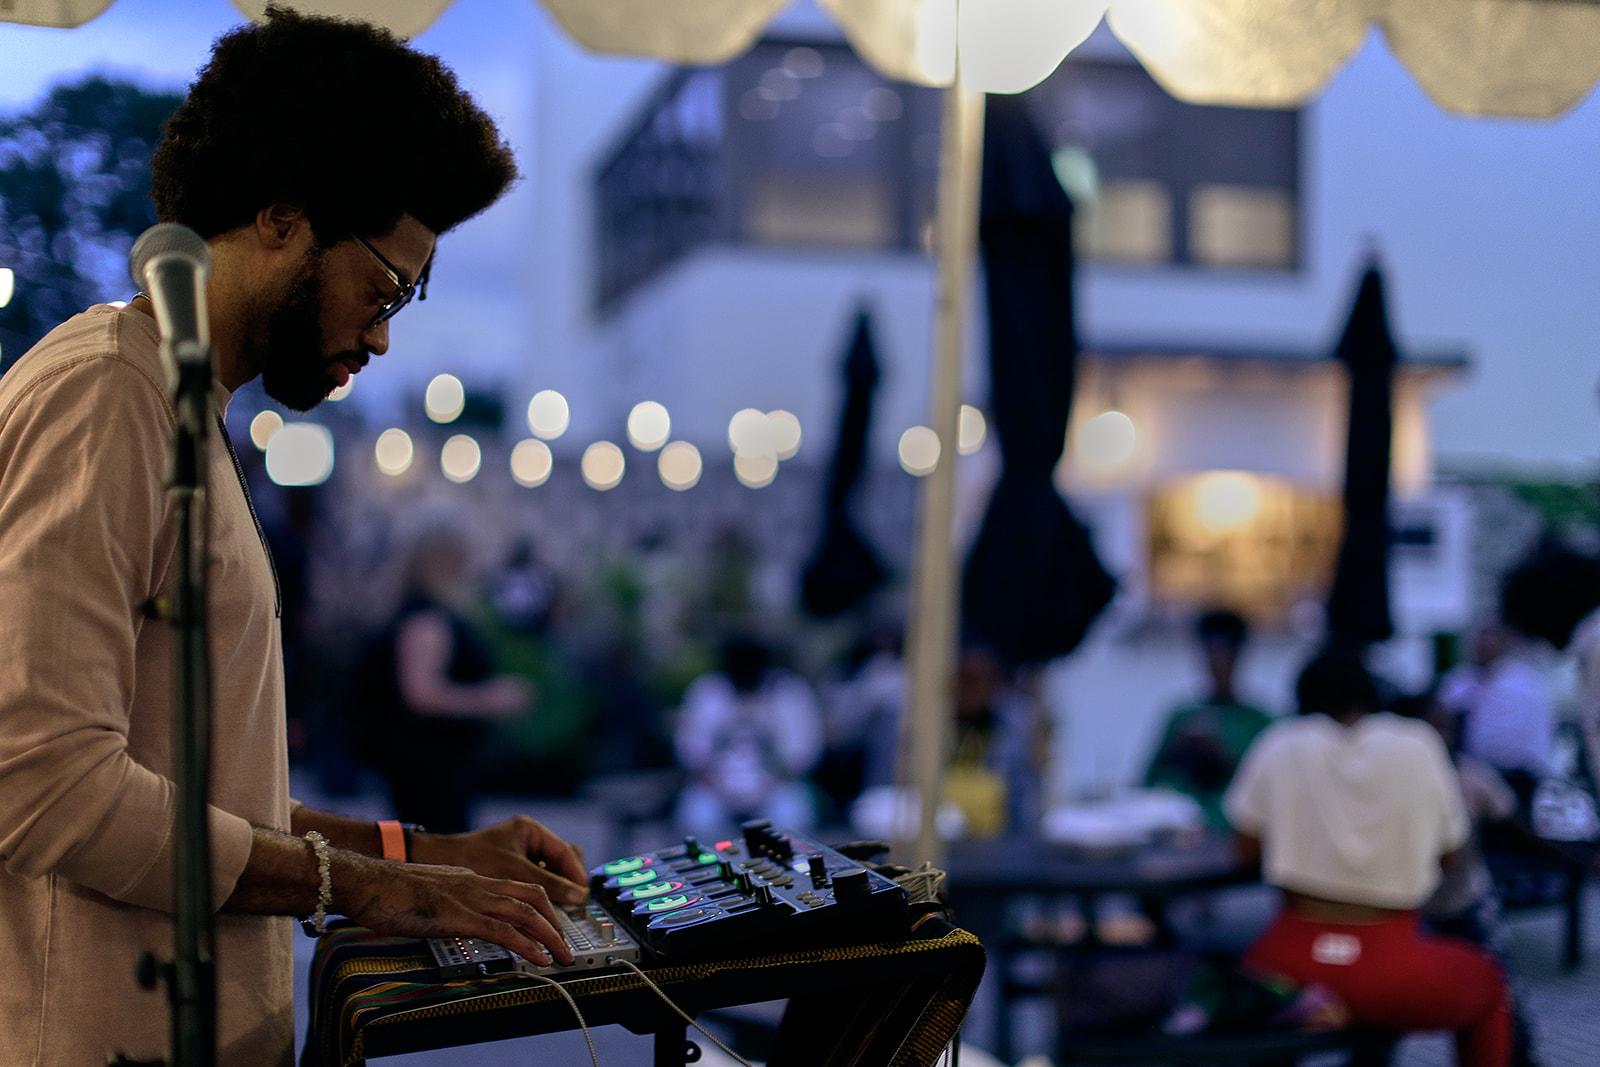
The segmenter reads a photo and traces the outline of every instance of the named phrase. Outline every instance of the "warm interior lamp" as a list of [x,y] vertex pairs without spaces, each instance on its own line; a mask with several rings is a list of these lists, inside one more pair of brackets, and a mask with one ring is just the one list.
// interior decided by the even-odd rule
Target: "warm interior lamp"
[[1192,497],[1195,517],[1202,527],[1213,533],[1227,533],[1248,524],[1259,512],[1262,501],[1261,487],[1252,475],[1238,471],[1213,471],[1200,476],[1195,485]]

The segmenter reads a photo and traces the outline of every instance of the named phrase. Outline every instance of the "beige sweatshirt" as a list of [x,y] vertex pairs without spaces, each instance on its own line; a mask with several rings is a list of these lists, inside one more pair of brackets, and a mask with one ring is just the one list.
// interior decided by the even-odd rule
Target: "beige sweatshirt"
[[[0,1065],[103,1065],[111,1052],[143,1060],[167,1055],[170,1026],[166,992],[139,989],[134,965],[145,949],[172,958],[174,629],[144,613],[145,602],[176,588],[175,513],[163,485],[174,416],[165,389],[155,321],[134,310],[97,306],[58,327],[0,378]],[[212,773],[213,886],[218,907],[228,897],[248,860],[252,823],[287,831],[290,817],[280,638],[274,577],[229,454],[213,433],[207,461],[214,755]],[[222,914],[216,917],[220,1064],[292,1064],[292,919]],[[230,395],[217,386],[219,411]]]

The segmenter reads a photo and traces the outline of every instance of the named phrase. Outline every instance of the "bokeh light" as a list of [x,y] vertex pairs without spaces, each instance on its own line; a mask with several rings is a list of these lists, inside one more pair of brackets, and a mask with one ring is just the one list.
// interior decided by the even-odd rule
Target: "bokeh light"
[[749,488],[756,489],[764,488],[772,483],[778,470],[778,460],[774,454],[743,454],[735,457],[734,466],[736,477],[741,484]]
[[275,484],[288,487],[317,485],[326,481],[334,468],[334,441],[327,427],[312,423],[287,423],[272,435],[265,453],[265,464],[268,475]]
[[802,440],[802,428],[798,417],[786,410],[779,409],[767,413],[768,427],[768,438],[778,460],[790,460],[798,451]]
[[530,488],[540,486],[547,481],[553,471],[553,456],[549,446],[539,439],[529,438],[520,441],[513,447],[510,457],[510,467],[513,478],[519,485]]
[[797,78],[807,79],[820,76],[825,70],[824,58],[816,49],[805,46],[796,46],[786,52],[782,64],[784,68]]
[[658,402],[645,401],[637,404],[631,409],[627,421],[627,434],[629,442],[635,447],[644,451],[653,451],[663,446],[670,436],[671,420],[667,409]]
[[385,430],[378,436],[374,448],[374,459],[380,472],[389,476],[398,476],[405,473],[413,463],[415,452],[412,440],[404,430],[399,428],[390,428]]
[[920,477],[932,473],[937,467],[941,450],[939,438],[931,428],[917,424],[903,432],[898,442],[898,456],[901,467],[908,473]]
[[328,395],[326,399],[329,401],[336,402],[342,401],[349,396],[354,387],[356,377],[352,374],[343,385],[335,387]]
[[959,413],[958,438],[958,453],[962,455],[970,455],[980,450],[985,442],[987,434],[986,420],[981,410],[971,405],[962,404]]
[[703,471],[703,462],[700,452],[692,443],[685,441],[674,441],[665,446],[658,457],[658,473],[663,484],[674,490],[683,491],[693,488],[700,481]]
[[625,458],[620,446],[608,441],[600,441],[592,444],[585,450],[581,462],[581,470],[585,483],[596,490],[607,491],[620,484],[625,472]]
[[465,401],[465,390],[460,380],[451,374],[441,374],[434,377],[427,386],[424,398],[424,405],[427,416],[436,423],[445,424],[455,420],[463,412]]
[[753,408],[744,408],[736,412],[730,419],[728,430],[729,445],[735,455],[776,455],[776,448],[772,438],[770,421],[765,413]]
[[258,450],[265,451],[272,437],[284,424],[284,420],[276,411],[262,410],[253,417],[249,425],[249,435],[252,442]]
[[566,432],[570,423],[570,410],[568,402],[562,394],[552,389],[545,389],[534,394],[529,403],[527,411],[527,421],[531,432],[537,437],[547,440],[556,439]]
[[1213,471],[1200,476],[1195,485],[1193,498],[1195,517],[1202,526],[1213,533],[1225,533],[1248,524],[1260,510],[1262,498],[1261,487],[1255,477],[1242,471]]
[[481,449],[477,441],[467,434],[457,434],[452,436],[445,442],[440,454],[440,468],[445,477],[455,483],[465,483],[475,478],[481,468],[482,456]]
[[1088,468],[1105,469],[1119,466],[1132,457],[1137,445],[1137,437],[1134,424],[1130,417],[1118,410],[1112,409],[1103,412],[1086,421],[1078,431],[1076,445],[1077,459]]
[[9,303],[14,293],[15,277],[13,269],[9,268],[0,268],[0,308],[5,308]]

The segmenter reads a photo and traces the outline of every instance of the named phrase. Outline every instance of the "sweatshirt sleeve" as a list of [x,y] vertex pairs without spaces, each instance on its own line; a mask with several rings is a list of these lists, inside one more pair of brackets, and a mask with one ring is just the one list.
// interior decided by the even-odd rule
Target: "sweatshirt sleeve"
[[[146,603],[162,586],[176,548],[163,484],[172,415],[161,386],[139,366],[103,351],[68,360],[25,383],[0,412],[0,605],[4,605],[4,639],[0,641],[0,865],[22,878],[55,874],[126,903],[171,911],[175,789],[171,781],[132,760],[127,749],[135,675],[135,647]],[[211,808],[213,902],[218,907],[230,894],[248,859],[252,829],[245,819]]]

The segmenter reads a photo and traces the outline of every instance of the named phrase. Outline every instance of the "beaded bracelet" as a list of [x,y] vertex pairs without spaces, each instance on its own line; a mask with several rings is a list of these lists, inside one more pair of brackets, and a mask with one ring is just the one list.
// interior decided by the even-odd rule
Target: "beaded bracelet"
[[331,862],[327,841],[320,832],[313,830],[304,834],[304,839],[311,847],[316,858],[320,881],[318,907],[311,917],[299,919],[302,927],[307,936],[320,937],[326,931],[327,911],[332,904]]

